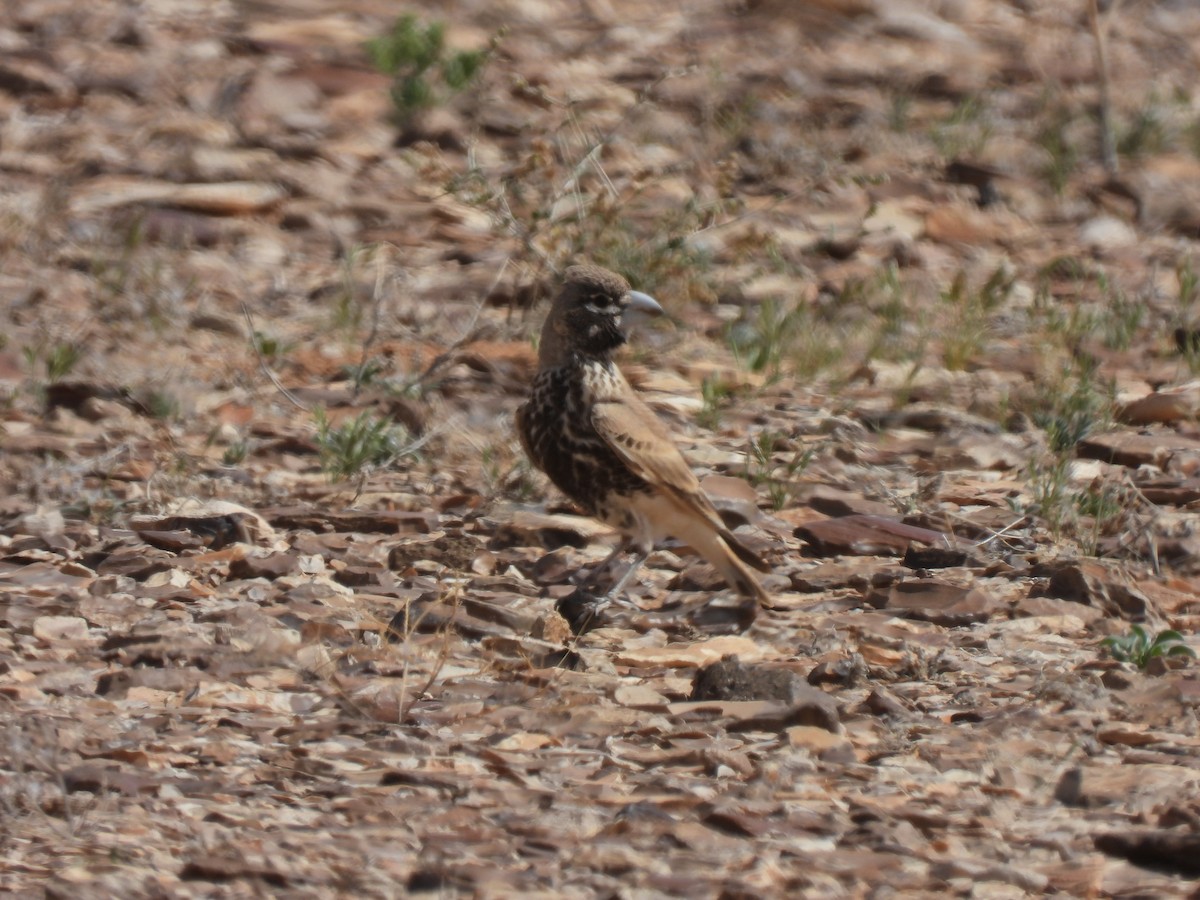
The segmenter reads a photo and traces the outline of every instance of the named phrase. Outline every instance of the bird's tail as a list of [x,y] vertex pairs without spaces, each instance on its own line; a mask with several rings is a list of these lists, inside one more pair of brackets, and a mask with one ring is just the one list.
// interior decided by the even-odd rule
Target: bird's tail
[[740,544],[729,545],[722,543],[726,550],[724,559],[709,558],[708,560],[718,571],[729,585],[743,597],[755,599],[760,605],[770,606],[770,598],[753,571],[735,552],[733,548],[741,546]]
[[761,557],[742,543],[735,534],[726,529],[721,529],[720,534],[721,538],[741,561],[761,572],[770,572],[771,568]]
[[765,607],[771,605],[770,598],[752,570],[770,571],[770,567],[721,523],[716,511],[689,497],[681,497],[664,492],[637,493],[631,499],[635,516],[649,527],[652,534],[674,537],[687,544],[718,571],[723,579],[743,597],[752,598]]
[[715,568],[725,581],[743,597],[755,599],[760,605],[770,606],[770,598],[752,569],[751,565],[763,571],[770,571],[769,566],[759,557],[740,542],[735,535],[725,529],[715,530],[706,524],[691,530],[695,533],[678,536],[688,542],[699,555]]

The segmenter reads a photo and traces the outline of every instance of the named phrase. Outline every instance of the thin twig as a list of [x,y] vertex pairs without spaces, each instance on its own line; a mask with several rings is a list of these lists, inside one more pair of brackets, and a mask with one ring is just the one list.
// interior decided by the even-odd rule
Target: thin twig
[[489,297],[497,287],[512,258],[506,256],[488,288],[478,299],[470,319],[458,337],[443,351],[435,357],[421,374],[407,385],[409,389],[425,384],[438,371],[452,359],[459,349],[477,339],[480,333],[477,323]]
[[[1029,517],[1023,515],[1001,529],[997,531],[984,528],[992,533],[988,537],[976,542],[973,546],[978,548],[983,547],[992,542],[1002,538],[1007,534],[1023,524],[1028,522]],[[976,527],[981,527],[979,523],[963,515],[955,513],[950,513],[951,518]]]
[[[587,148],[572,168],[557,190],[541,207],[551,213],[559,201],[569,193],[576,192],[579,180],[586,168],[592,165],[610,190],[616,191],[597,162],[600,153],[616,136],[627,123],[635,111],[650,100],[655,89],[666,80],[687,73],[690,69],[668,69],[640,90],[634,102],[624,110],[619,119]],[[518,220],[501,192],[497,199],[501,207],[501,217],[509,231],[520,239],[523,249],[538,257],[553,271],[557,271],[551,259],[533,243],[542,229],[555,223],[549,214],[534,226],[530,227]],[[578,132],[578,126],[572,117],[571,122]]]
[[[451,636],[455,633],[453,623],[461,602],[461,586],[456,585],[451,588],[446,597],[451,601],[450,615],[448,620],[443,628],[441,645],[438,649],[438,656],[424,684],[408,698],[402,696],[399,723],[406,723],[413,707],[430,689],[438,679],[449,657],[450,641]],[[407,678],[407,666],[404,674]]]
[[310,412],[309,408],[295,397],[289,390],[284,387],[270,368],[255,338],[256,333],[251,314],[244,300],[241,306],[249,331],[249,342],[257,357],[262,371],[284,397],[296,407],[305,412]]
[[1128,511],[1138,524],[1138,529],[1126,530],[1120,544],[1120,548],[1131,548],[1135,540],[1144,534],[1147,546],[1147,555],[1154,574],[1158,577],[1162,577],[1162,572],[1154,526],[1162,514],[1161,508],[1147,498],[1140,488],[1134,483],[1128,473],[1124,473],[1122,480],[1124,488],[1145,508],[1148,518],[1143,522],[1133,510]]
[[[1100,93],[1098,115],[1098,123],[1100,131],[1100,148],[1103,165],[1110,176],[1116,176],[1118,172],[1118,162],[1112,125],[1110,79],[1107,50],[1107,28],[1102,26],[1100,19],[1099,0],[1089,0],[1089,23],[1094,41]],[[1114,0],[1106,13],[1110,17],[1114,14],[1119,0]]]
[[376,277],[372,295],[373,302],[372,306],[370,330],[363,344],[359,365],[354,377],[352,397],[356,398],[362,385],[363,375],[365,371],[370,350],[378,336],[383,302],[383,290],[384,264],[382,258],[381,245],[376,246]]

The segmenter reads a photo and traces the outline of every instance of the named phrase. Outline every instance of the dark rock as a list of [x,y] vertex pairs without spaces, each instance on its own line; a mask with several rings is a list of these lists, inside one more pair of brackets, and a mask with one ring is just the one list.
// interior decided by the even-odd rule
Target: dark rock
[[282,575],[288,575],[295,571],[299,564],[294,553],[272,553],[266,557],[250,556],[235,559],[229,565],[229,578],[265,578],[269,581],[274,581]]
[[691,697],[692,701],[719,700],[775,700],[791,704],[797,687],[804,684],[800,677],[790,670],[772,667],[742,665],[737,656],[731,655],[700,669],[694,677]]
[[1054,796],[1059,802],[1069,806],[1080,806],[1085,805],[1083,801],[1083,773],[1079,767],[1073,767],[1062,774],[1055,788]]
[[859,653],[851,656],[824,660],[817,664],[808,674],[807,680],[810,685],[827,684],[836,684],[849,687],[862,681],[867,676],[865,662]]
[[1122,617],[1135,621],[1144,621],[1152,608],[1150,600],[1140,591],[1127,582],[1131,579],[1122,572],[1095,560],[1057,561],[1035,569],[1032,574],[1038,576],[1050,575],[1044,592],[1046,596],[1067,600],[1096,607],[1108,615]]
[[733,723],[729,726],[729,731],[746,731],[757,730],[778,731],[797,725],[809,725],[835,733],[840,731],[840,715],[835,698],[809,685],[792,671],[775,667],[742,665],[736,656],[731,655],[698,671],[694,679],[691,700],[696,701],[732,701],[767,700],[786,704],[782,708]]
[[601,602],[601,597],[585,587],[580,587],[556,602],[555,609],[566,621],[574,634],[580,635],[606,624],[609,619],[601,614],[605,606]]
[[874,515],[852,515],[839,518],[807,523],[796,528],[794,534],[809,543],[812,555],[823,556],[850,555],[868,556],[885,555],[899,556],[906,552],[912,541],[930,544],[947,544],[947,538],[941,533],[904,524],[898,520]]
[[910,544],[905,553],[901,564],[911,569],[924,569],[947,568],[967,565],[969,556],[965,550],[940,547],[916,547]]
[[1123,832],[1113,832],[1096,835],[1094,841],[1096,848],[1107,855],[1126,859],[1136,864],[1163,869],[1189,877],[1200,876],[1200,833],[1195,831],[1156,829],[1150,830],[1140,829]]
[[882,688],[874,688],[863,703],[864,708],[875,715],[890,717],[903,717],[909,715],[910,711],[893,694]]
[[456,571],[468,571],[471,563],[480,552],[481,546],[478,541],[468,535],[457,533],[447,533],[428,540],[407,541],[390,548],[388,560],[388,568],[394,570],[403,570],[416,561],[430,561],[438,563]]

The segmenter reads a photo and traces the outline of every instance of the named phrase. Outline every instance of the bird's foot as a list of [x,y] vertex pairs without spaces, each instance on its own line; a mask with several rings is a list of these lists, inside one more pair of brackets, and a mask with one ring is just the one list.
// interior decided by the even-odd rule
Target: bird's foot
[[622,557],[628,550],[630,545],[628,540],[622,540],[610,553],[605,559],[591,569],[584,580],[584,584],[589,586],[614,582],[614,573],[618,568]]
[[649,549],[639,550],[634,560],[604,594],[598,594],[594,587],[598,575],[606,571],[625,549],[626,544],[622,544],[570,594],[556,602],[556,609],[568,623],[575,634],[581,634],[603,624],[607,619],[599,614],[614,605],[638,612],[644,612],[640,605],[624,596],[624,591],[649,554]]
[[574,634],[579,635],[605,624],[608,618],[601,615],[613,602],[605,595],[598,595],[584,586],[580,586],[570,594],[559,599],[555,605],[555,609],[566,621]]

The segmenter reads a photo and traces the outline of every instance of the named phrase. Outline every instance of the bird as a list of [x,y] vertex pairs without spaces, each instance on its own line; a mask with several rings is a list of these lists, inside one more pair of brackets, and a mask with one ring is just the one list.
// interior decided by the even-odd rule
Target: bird
[[538,349],[538,367],[527,399],[516,411],[517,434],[529,459],[570,499],[621,534],[616,548],[596,571],[607,570],[623,554],[633,550],[635,559],[599,601],[603,607],[619,597],[659,541],[669,536],[683,541],[708,562],[740,596],[769,606],[769,597],[752,570],[768,572],[771,568],[727,528],[662,421],[639,396],[614,361],[614,353],[626,343],[630,313],[663,315],[663,308],[652,296],[632,289],[625,277],[596,265],[575,265],[565,270],[563,284],[545,319]]

